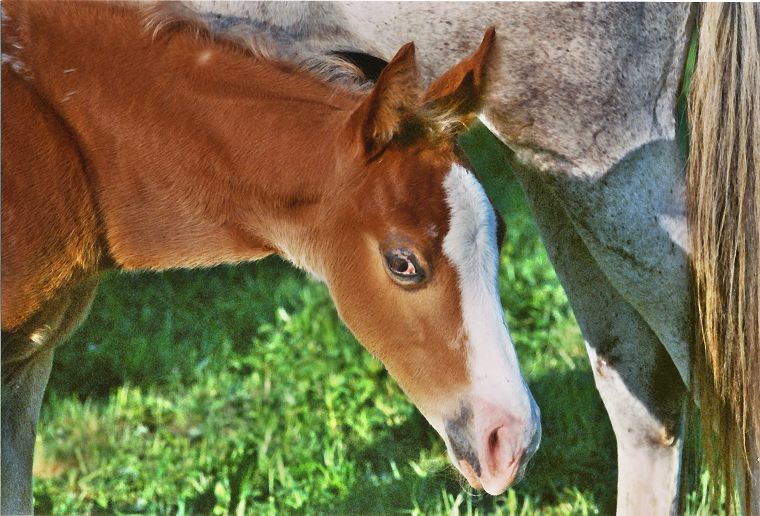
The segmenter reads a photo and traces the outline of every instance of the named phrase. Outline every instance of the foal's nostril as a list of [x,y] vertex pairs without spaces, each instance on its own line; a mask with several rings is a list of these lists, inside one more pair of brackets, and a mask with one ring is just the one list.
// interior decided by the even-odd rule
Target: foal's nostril
[[498,445],[498,430],[500,429],[494,429],[491,433],[488,441],[489,451],[495,449]]
[[487,447],[487,455],[488,459],[489,467],[493,470],[497,468],[496,459],[499,455],[499,447],[500,443],[499,438],[499,430],[504,427],[500,427],[493,430],[490,434],[488,438]]
[[503,425],[495,428],[491,431],[487,439],[486,448],[486,458],[489,472],[493,474],[497,474],[506,467],[510,467],[519,457],[515,457],[516,448],[509,445],[509,431],[507,427]]

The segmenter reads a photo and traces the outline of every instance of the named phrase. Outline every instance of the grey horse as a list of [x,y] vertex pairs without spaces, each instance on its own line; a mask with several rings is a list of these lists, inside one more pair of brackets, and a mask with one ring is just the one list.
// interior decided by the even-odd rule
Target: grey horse
[[[730,146],[741,139],[748,150],[750,165],[732,162],[727,171],[744,170],[752,183],[752,155],[758,163],[758,136],[745,124],[759,113],[746,110],[748,104],[760,105],[759,71],[754,67],[760,53],[757,42],[759,7],[707,7],[702,17],[690,4],[417,3],[198,2],[198,7],[221,25],[244,22],[270,34],[277,42],[317,54],[334,52],[364,57],[363,67],[378,67],[373,58],[389,59],[398,46],[413,39],[425,61],[421,66],[428,80],[440,73],[451,60],[473,51],[485,26],[497,26],[499,59],[490,79],[492,88],[480,119],[503,144],[509,162],[525,192],[551,260],[566,291],[585,340],[596,383],[618,440],[618,514],[669,514],[677,511],[686,410],[694,382],[690,345],[696,323],[692,316],[689,226],[692,194],[687,191],[685,154],[677,139],[676,106],[690,39],[696,23],[702,23],[698,67],[703,91],[720,91],[708,68],[728,60],[713,49],[735,29],[734,56],[741,52],[739,87],[745,90],[744,105],[720,122],[693,120],[692,147],[696,148],[722,125],[744,127],[744,132],[726,134]],[[751,452],[744,457],[749,488],[745,501],[749,513],[760,513],[757,465],[758,415],[746,406],[758,405],[758,318],[753,319],[744,341],[721,335],[717,347],[742,348],[755,363],[738,372],[743,387],[737,419],[752,437],[745,438]],[[743,221],[750,237],[749,290],[757,285],[757,218],[756,214]],[[744,303],[746,320],[759,310],[756,290]],[[737,437],[737,426],[717,426],[725,441]],[[710,175],[704,162],[693,167],[695,180]],[[713,397],[709,388],[700,391],[705,414]],[[715,98],[699,116],[720,110]],[[748,204],[760,208],[757,196]],[[706,309],[721,313],[715,304]],[[710,199],[700,201],[705,210]]]

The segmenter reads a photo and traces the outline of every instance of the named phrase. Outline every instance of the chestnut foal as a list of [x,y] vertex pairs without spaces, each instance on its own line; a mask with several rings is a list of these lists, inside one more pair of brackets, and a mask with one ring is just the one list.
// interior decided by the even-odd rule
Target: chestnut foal
[[101,271],[203,267],[280,255],[325,282],[344,321],[368,350],[377,355],[444,440],[452,461],[472,484],[498,495],[519,477],[541,438],[538,410],[522,377],[503,316],[497,288],[498,254],[495,213],[478,182],[456,157],[453,137],[477,115],[495,32],[488,30],[478,51],[449,70],[425,91],[419,90],[413,44],[402,47],[367,94],[330,83],[289,63],[273,60],[229,37],[213,34],[198,21],[157,8],[95,3],[3,2],[2,45],[2,513],[31,512],[31,478],[34,435],[54,349],[86,315]]

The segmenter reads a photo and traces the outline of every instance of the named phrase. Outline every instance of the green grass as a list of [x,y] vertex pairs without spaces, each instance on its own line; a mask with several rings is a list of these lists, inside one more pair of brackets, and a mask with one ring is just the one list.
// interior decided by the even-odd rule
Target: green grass
[[[593,384],[582,341],[564,295],[544,253],[518,186],[505,174],[496,201],[506,220],[509,235],[501,256],[501,295],[523,370],[542,412],[543,442],[522,483],[497,498],[470,491],[448,464],[441,440],[406,399],[378,361],[369,355],[341,324],[325,288],[277,259],[234,267],[155,274],[111,274],[102,282],[90,317],[66,345],[59,348],[41,421],[36,461],[35,504],[38,512],[252,513],[424,513],[589,514],[613,512],[616,476],[614,437]],[[481,134],[467,142],[481,166],[503,166],[487,135]]]

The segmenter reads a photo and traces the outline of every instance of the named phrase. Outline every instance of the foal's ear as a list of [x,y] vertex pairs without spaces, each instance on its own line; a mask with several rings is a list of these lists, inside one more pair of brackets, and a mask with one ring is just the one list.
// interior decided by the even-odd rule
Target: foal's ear
[[351,124],[355,127],[359,126],[359,136],[366,158],[371,159],[377,156],[401,130],[404,122],[419,107],[420,97],[418,71],[415,56],[415,48],[413,43],[406,43],[397,53],[381,73],[372,91],[351,117]]
[[434,117],[442,122],[442,126],[458,132],[465,129],[473,119],[477,116],[485,90],[488,67],[492,57],[495,38],[495,27],[489,27],[485,32],[483,39],[478,49],[472,54],[447,71],[428,88],[424,95],[424,106]]

